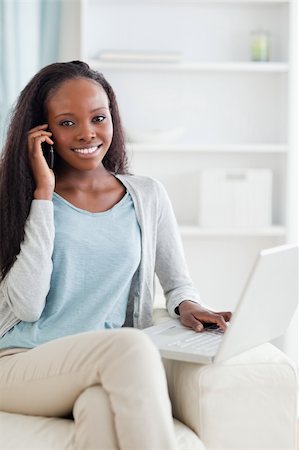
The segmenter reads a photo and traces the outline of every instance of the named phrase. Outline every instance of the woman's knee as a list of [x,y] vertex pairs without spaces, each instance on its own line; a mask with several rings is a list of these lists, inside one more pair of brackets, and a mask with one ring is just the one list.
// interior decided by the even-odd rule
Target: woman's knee
[[153,355],[155,357],[159,356],[159,352],[157,348],[153,343],[146,333],[141,330],[132,328],[121,328],[119,336],[119,341],[124,348],[130,348],[137,352],[145,353],[149,356]]
[[156,366],[162,366],[161,358],[158,350],[149,337],[142,331],[137,329],[131,328],[122,328],[119,332],[116,339],[115,344],[120,355],[122,355],[126,358],[127,364],[135,364],[135,368],[138,364],[139,366],[143,365],[151,367]]
[[[131,373],[134,378],[137,376],[147,377],[145,373],[150,373],[154,372],[161,375],[164,370],[159,352],[150,339],[143,331],[132,328],[123,328],[115,330],[107,330],[93,333],[87,337],[89,346],[83,358],[85,367],[90,367],[94,366],[99,376],[97,383],[102,379],[100,374],[106,373],[113,374],[113,378],[118,372],[120,376],[124,373]],[[80,364],[81,369],[83,364]]]

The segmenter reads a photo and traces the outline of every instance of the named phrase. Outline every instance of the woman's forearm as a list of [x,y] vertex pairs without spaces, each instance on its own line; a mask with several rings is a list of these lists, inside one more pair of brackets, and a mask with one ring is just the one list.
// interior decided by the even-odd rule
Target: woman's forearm
[[44,308],[46,296],[49,290],[52,270],[52,257],[54,238],[53,206],[52,201],[42,200],[33,200],[28,218],[25,227],[25,234],[20,251],[15,262],[7,275],[0,285],[2,296],[18,319],[26,321],[36,321],[40,316]]

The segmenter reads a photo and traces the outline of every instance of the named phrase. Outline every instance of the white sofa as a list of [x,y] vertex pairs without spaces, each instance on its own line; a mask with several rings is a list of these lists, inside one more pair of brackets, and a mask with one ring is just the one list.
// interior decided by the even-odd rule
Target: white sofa
[[[173,410],[174,422],[179,450],[296,450],[297,398],[297,377],[295,367],[283,353],[271,344],[265,344],[228,360],[223,364],[203,365],[164,360]],[[25,416],[0,412],[0,450],[73,450],[74,423],[71,419]],[[103,429],[103,433],[113,433],[113,415],[103,397],[103,404],[99,406],[103,420],[99,424]]]

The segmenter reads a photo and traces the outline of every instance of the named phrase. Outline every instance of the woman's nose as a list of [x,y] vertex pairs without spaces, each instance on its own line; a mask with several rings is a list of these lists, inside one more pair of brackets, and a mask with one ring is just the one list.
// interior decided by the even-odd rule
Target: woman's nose
[[79,131],[79,135],[78,136],[81,141],[88,141],[92,139],[96,136],[94,128],[90,124],[86,124],[81,126]]

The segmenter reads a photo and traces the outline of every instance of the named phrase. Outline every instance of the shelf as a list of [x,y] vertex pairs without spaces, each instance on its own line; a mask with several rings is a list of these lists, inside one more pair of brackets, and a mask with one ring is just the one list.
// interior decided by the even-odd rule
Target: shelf
[[99,4],[107,5],[107,4],[111,5],[116,4],[129,4],[148,5],[178,5],[182,4],[183,6],[190,4],[192,5],[210,3],[218,4],[216,3],[225,4],[246,4],[250,3],[257,4],[288,4],[291,0],[126,0],[124,3],[124,0],[98,0]]
[[271,227],[250,229],[242,228],[205,228],[197,226],[180,226],[180,230],[182,237],[204,237],[215,236],[244,237],[285,237],[286,231],[285,227],[276,225]]
[[134,144],[127,141],[127,146],[130,151],[138,153],[139,152],[181,152],[204,153],[257,153],[265,153],[269,154],[273,153],[282,154],[287,153],[288,149],[288,146],[283,144],[279,145],[272,144],[265,145],[261,144],[257,145],[213,145],[215,146],[208,145],[204,146],[202,145],[166,144]]
[[154,70],[159,71],[188,72],[218,72],[239,73],[237,72],[246,73],[287,73],[289,68],[288,63],[284,62],[191,62],[167,63],[148,63],[126,62],[111,62],[94,59],[87,60],[91,67],[98,70],[144,70],[149,71]]

